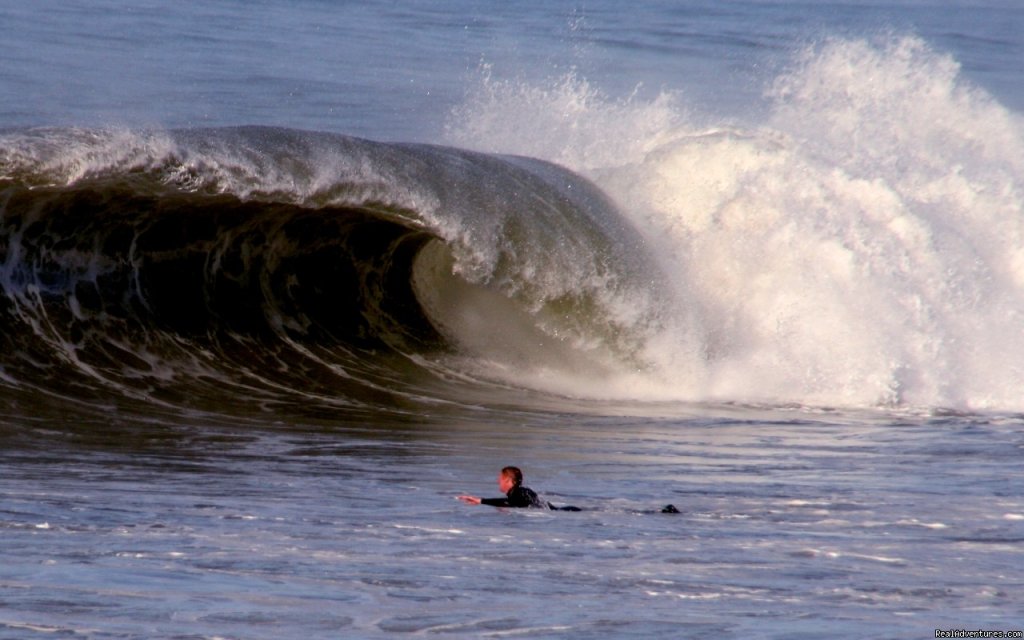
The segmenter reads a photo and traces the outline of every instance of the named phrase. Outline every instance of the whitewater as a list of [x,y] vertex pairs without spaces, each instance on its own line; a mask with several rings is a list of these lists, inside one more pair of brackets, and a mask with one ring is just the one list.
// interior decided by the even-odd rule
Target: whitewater
[[[0,48],[0,461],[0,532],[0,637],[179,638],[382,637],[929,637],[954,628],[1018,633],[1024,508],[1021,479],[1024,337],[1024,96],[1019,89],[1022,10],[998,3],[810,4],[772,2],[501,7],[322,2],[114,7],[98,1],[77,6],[0,7],[11,36]],[[583,509],[565,513],[466,506],[455,495],[492,495],[496,470],[516,463],[543,498]]]
[[[664,393],[687,399],[729,399],[833,405],[1019,409],[1022,283],[1021,118],[960,77],[957,63],[910,36],[879,41],[830,39],[799,53],[791,69],[774,79],[769,88],[772,110],[759,126],[716,123],[692,116],[668,94],[649,102],[610,99],[572,75],[546,88],[485,80],[450,128],[453,141],[493,151],[499,149],[554,159],[601,183],[645,234],[671,279],[664,294],[674,299],[674,325],[656,344]],[[534,140],[521,135],[527,124],[543,132]]]

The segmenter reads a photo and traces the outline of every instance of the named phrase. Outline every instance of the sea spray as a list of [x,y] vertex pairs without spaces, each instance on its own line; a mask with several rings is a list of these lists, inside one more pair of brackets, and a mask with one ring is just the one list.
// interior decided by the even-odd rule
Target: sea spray
[[768,82],[769,117],[757,122],[722,122],[689,113],[677,95],[666,93],[651,101],[610,98],[573,75],[540,87],[485,77],[448,124],[451,141],[495,152],[513,152],[553,159],[589,176],[611,195],[647,238],[647,247],[670,276],[662,294],[675,311],[647,336],[645,381],[632,377],[619,392],[639,397],[732,400],[813,405],[1019,408],[1024,354],[1024,294],[1022,264],[1024,160],[1020,117],[962,79],[956,62],[914,37],[888,35],[873,41],[830,39],[800,52],[789,69]]

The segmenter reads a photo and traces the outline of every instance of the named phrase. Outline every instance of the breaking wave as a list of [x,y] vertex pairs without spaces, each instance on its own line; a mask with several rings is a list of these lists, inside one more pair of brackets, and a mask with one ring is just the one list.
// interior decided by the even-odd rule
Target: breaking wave
[[459,386],[513,382],[532,371],[589,370],[591,376],[639,355],[642,326],[657,315],[640,283],[651,277],[636,236],[606,197],[585,179],[541,160],[487,155],[437,146],[378,143],[337,135],[261,127],[152,133],[57,129],[8,132],[2,138],[2,206],[4,383],[74,398],[92,398],[100,391],[156,402],[225,401],[266,403],[312,400],[326,407],[394,404],[410,398],[459,400]]
[[560,162],[599,183],[649,242],[649,250],[667,276],[673,306],[654,368],[660,377],[644,389],[665,397],[821,405],[1020,409],[1024,354],[1024,129],[1021,117],[963,78],[957,62],[916,37],[885,34],[874,39],[828,39],[807,48],[766,85],[765,105],[750,122],[726,121],[687,105],[681,93],[664,93],[652,99],[613,99],[572,74],[546,86],[494,80],[486,73],[448,125],[448,141],[482,150],[521,153]]
[[86,402],[97,396],[190,406],[400,407],[425,402],[486,403],[491,390],[515,388],[580,398],[783,403],[814,405],[1020,409],[1024,354],[1024,151],[1021,118],[961,78],[957,63],[914,37],[888,37],[877,40],[828,40],[808,49],[768,85],[769,115],[754,122],[722,122],[688,108],[678,94],[612,99],[571,74],[548,85],[493,80],[486,71],[451,117],[444,146],[374,142],[333,134],[253,127],[162,132],[62,129],[17,130],[0,133],[2,385]]

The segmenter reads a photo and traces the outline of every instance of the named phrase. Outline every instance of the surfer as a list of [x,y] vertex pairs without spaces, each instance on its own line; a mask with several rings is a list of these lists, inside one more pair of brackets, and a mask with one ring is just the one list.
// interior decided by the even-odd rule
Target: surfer
[[[505,497],[497,498],[483,498],[467,495],[459,495],[458,499],[469,504],[481,504],[499,507],[530,508],[528,507],[565,511],[582,511],[578,506],[556,506],[539,498],[536,492],[522,485],[523,475],[520,469],[514,466],[506,466],[498,473],[498,483],[500,490],[505,493]],[[665,514],[677,514],[682,513],[672,504],[667,504],[659,512]]]
[[522,471],[516,466],[506,466],[498,473],[498,483],[500,490],[505,493],[505,497],[499,498],[483,498],[467,495],[461,495],[457,498],[469,504],[481,504],[499,507],[530,508],[542,508],[567,511],[579,511],[579,508],[570,506],[557,507],[540,499],[534,491],[522,485],[523,478]]

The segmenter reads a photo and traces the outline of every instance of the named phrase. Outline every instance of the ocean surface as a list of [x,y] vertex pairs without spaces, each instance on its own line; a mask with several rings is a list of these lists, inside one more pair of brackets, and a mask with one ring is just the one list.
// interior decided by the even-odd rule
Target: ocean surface
[[[384,638],[934,638],[984,630],[1024,638],[1024,561],[1024,8],[1016,2],[870,1],[436,2],[432,1],[0,2],[0,638],[181,639]],[[512,463],[545,500],[579,512],[470,506],[456,495],[495,496],[497,470]]]

